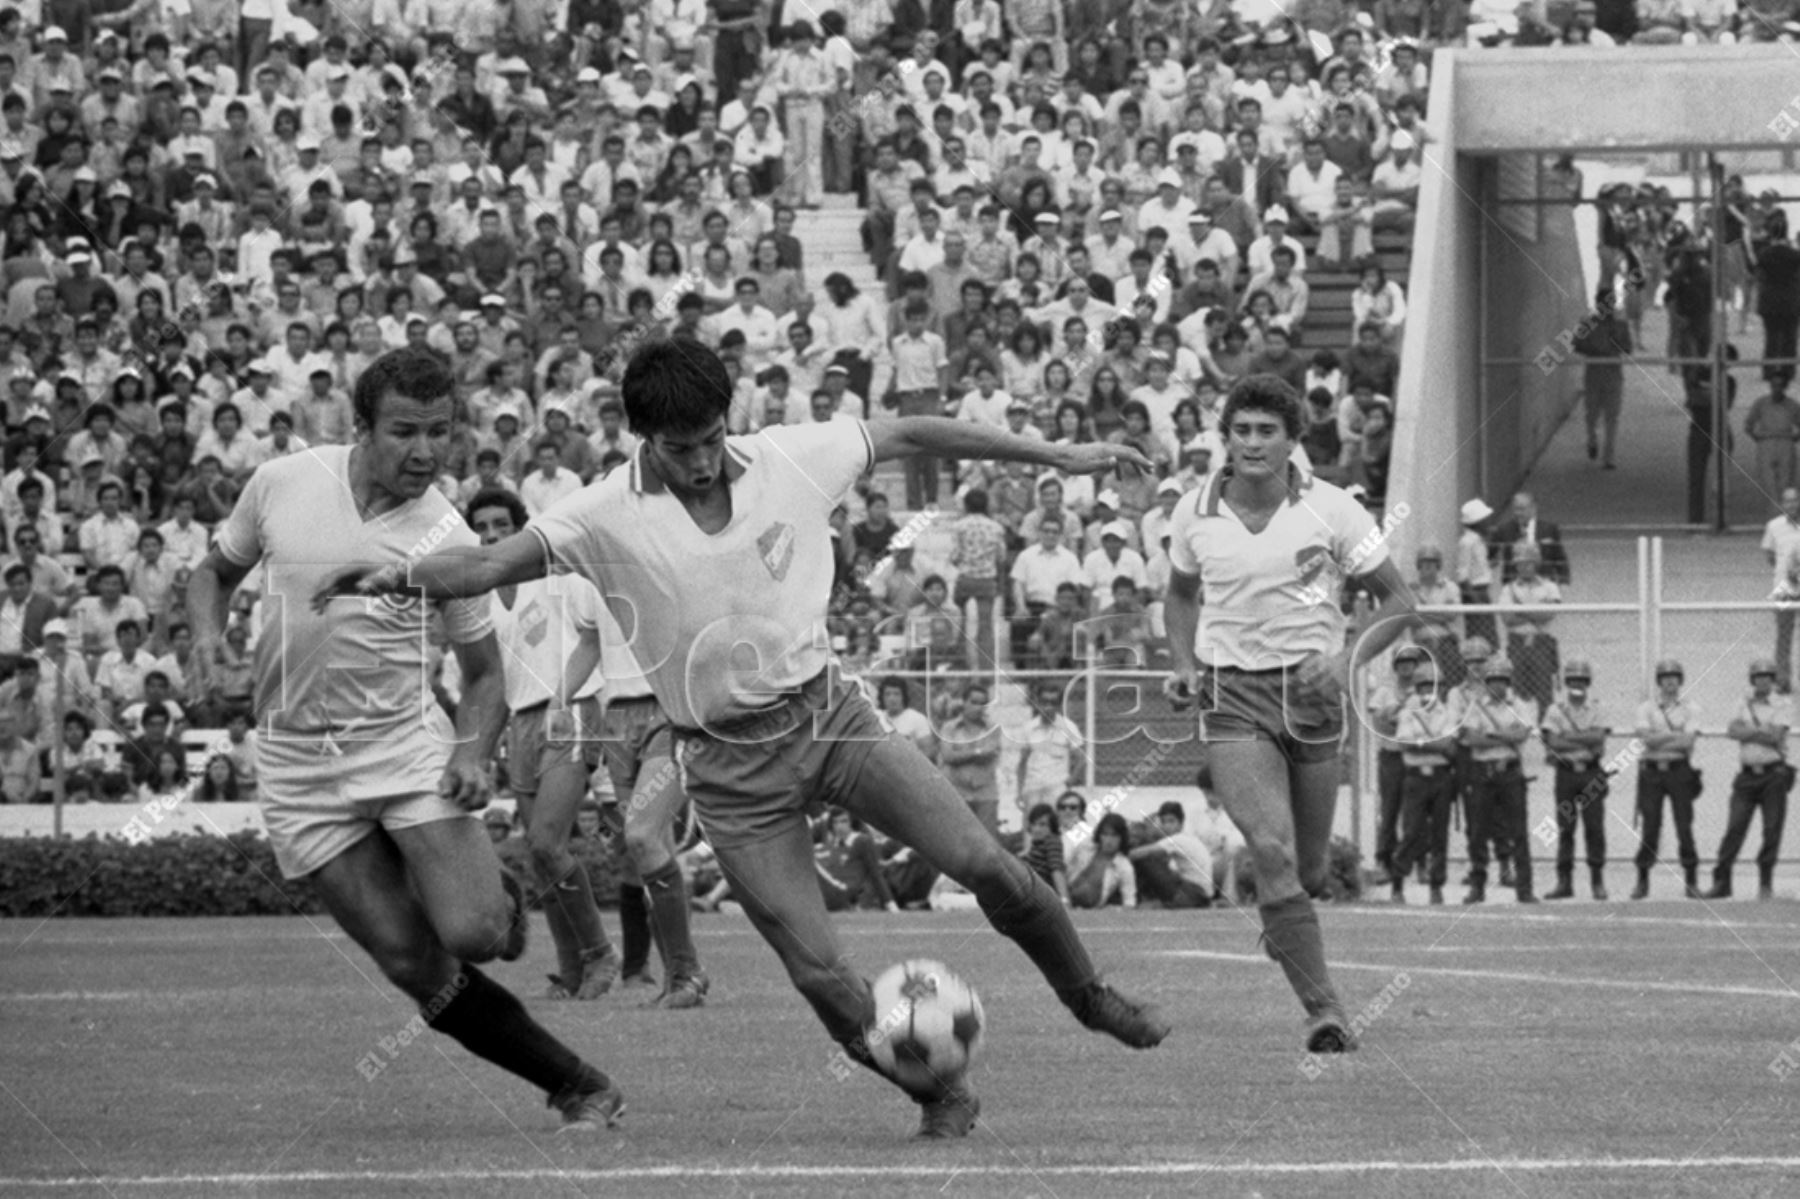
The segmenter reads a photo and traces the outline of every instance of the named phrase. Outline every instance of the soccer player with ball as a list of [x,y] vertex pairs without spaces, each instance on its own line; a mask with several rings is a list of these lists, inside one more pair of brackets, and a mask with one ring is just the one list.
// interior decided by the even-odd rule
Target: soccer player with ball
[[1339,599],[1339,580],[1353,576],[1380,604],[1355,652],[1359,662],[1377,655],[1416,620],[1416,605],[1369,513],[1356,499],[1292,462],[1306,415],[1293,387],[1273,375],[1251,375],[1234,386],[1221,414],[1229,461],[1203,488],[1184,497],[1170,518],[1172,573],[1165,612],[1175,668],[1168,689],[1178,704],[1200,700],[1216,791],[1251,851],[1266,949],[1283,970],[1307,1014],[1306,1048],[1313,1053],[1349,1051],[1356,1045],[1339,996],[1330,979],[1313,897],[1325,893],[1330,836],[1340,774],[1344,679],[1352,666]]
[[940,771],[907,740],[886,735],[863,691],[835,676],[825,616],[833,572],[828,520],[841,498],[879,462],[917,457],[1019,460],[1078,474],[1148,463],[1134,449],[1105,443],[1047,443],[944,418],[911,416],[869,424],[853,420],[771,428],[749,437],[726,437],[732,382],[717,355],[687,342],[659,341],[637,350],[624,374],[622,394],[630,425],[645,443],[631,465],[555,504],[519,535],[485,548],[454,548],[413,562],[345,570],[321,589],[321,597],[349,589],[373,596],[421,591],[431,601],[473,596],[559,570],[582,574],[637,616],[633,650],[678,734],[687,785],[731,890],[846,1055],[896,1083],[922,1107],[920,1138],[966,1137],[980,1109],[961,1069],[951,1076],[903,1070],[869,1045],[881,1018],[867,982],[847,960],[816,883],[806,812],[835,803],[906,846],[973,894],[994,927],[1024,949],[1080,1023],[1140,1049],[1160,1044],[1170,1028],[1158,1011],[1103,984],[1058,897],[988,833]]

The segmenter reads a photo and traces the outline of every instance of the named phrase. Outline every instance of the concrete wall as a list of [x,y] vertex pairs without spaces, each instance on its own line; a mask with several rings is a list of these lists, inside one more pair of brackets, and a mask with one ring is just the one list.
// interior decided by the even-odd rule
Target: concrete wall
[[1435,62],[1416,231],[1407,289],[1409,316],[1402,356],[1390,493],[1409,502],[1413,516],[1395,528],[1392,546],[1409,574],[1412,552],[1421,542],[1434,542],[1447,551],[1454,547],[1458,531],[1456,512],[1462,500],[1479,492],[1480,465],[1475,448],[1480,426],[1478,402],[1479,308],[1473,281],[1478,278],[1480,164],[1457,152],[1452,99],[1464,55],[1441,54]]

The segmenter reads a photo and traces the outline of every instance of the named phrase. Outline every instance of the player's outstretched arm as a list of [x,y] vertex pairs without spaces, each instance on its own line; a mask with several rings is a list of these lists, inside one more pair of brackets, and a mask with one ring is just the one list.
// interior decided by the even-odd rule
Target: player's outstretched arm
[[488,547],[444,547],[416,561],[385,564],[350,564],[328,575],[315,592],[311,603],[315,611],[323,611],[330,599],[343,596],[373,596],[423,591],[427,600],[442,601],[484,594],[502,586],[515,585],[545,576],[548,565],[543,543],[535,534],[518,533]]
[[1153,463],[1132,447],[1104,442],[1064,443],[1028,438],[971,422],[941,417],[906,417],[867,424],[876,463],[921,455],[962,459],[1010,460],[1048,466],[1067,474],[1094,474],[1128,464],[1145,471],[1154,471]]

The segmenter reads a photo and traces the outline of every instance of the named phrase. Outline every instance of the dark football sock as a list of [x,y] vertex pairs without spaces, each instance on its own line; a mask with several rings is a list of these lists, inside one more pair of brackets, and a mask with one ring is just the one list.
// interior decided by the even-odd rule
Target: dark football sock
[[542,896],[542,904],[556,952],[558,964],[558,979],[572,991],[581,981],[581,950],[564,910],[561,890],[553,885]]
[[993,928],[1019,945],[1059,995],[1078,991],[1097,981],[1097,973],[1066,908],[1053,890],[1021,861],[1009,855],[995,855],[1002,867],[995,875],[978,881],[973,892]]
[[649,908],[643,887],[625,882],[619,889],[622,954],[621,972],[624,977],[645,971],[651,946]]
[[517,998],[473,966],[463,963],[455,980],[445,989],[449,998],[440,1004],[435,999],[420,1008],[430,1027],[460,1042],[467,1050],[526,1080],[552,1095],[579,1081],[592,1069],[532,1018]]
[[584,960],[604,953],[611,948],[585,866],[578,861],[556,887],[564,914],[567,919],[580,956]]
[[1340,1007],[1339,998],[1330,980],[1323,945],[1322,931],[1311,897],[1299,895],[1259,907],[1267,952],[1282,968],[1309,1016]]
[[687,889],[679,865],[672,860],[643,879],[648,898],[650,920],[670,978],[693,977],[699,970],[697,951],[692,940]]

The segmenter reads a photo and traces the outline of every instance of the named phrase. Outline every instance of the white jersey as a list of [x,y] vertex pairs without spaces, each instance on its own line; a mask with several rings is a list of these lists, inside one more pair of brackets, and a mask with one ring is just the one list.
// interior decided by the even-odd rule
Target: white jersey
[[633,623],[631,647],[668,719],[679,727],[700,727],[772,706],[825,669],[832,659],[825,617],[835,570],[828,515],[873,464],[873,443],[863,422],[853,419],[766,429],[755,435],[728,438],[723,464],[734,502],[731,522],[717,534],[705,534],[640,453],[631,464],[558,503],[527,527],[543,540],[553,569],[581,574],[595,583],[623,625]]
[[[597,624],[601,639],[601,668],[604,679],[602,698],[604,705],[615,701],[644,698],[653,695],[655,689],[631,649],[632,636],[626,633],[612,610],[603,602],[598,608]],[[632,627],[635,634],[636,624],[634,616]]]
[[[348,483],[351,446],[333,444],[274,460],[257,469],[217,536],[217,550],[237,566],[265,565],[264,605],[269,623],[256,643],[255,708],[273,736],[330,734],[342,740],[380,740],[438,717],[428,678],[427,609],[413,597],[337,598],[320,615],[311,608],[312,593],[331,573],[349,563],[417,558],[441,546],[476,546],[479,541],[447,499],[435,488],[394,510],[364,521]],[[492,633],[486,596],[443,604],[444,626],[451,642],[468,644]]]
[[[554,700],[563,673],[576,645],[579,628],[592,627],[600,608],[599,596],[592,584],[578,577],[556,575],[519,585],[509,609],[497,592],[490,595],[492,620],[502,656],[507,708],[517,713]],[[589,698],[599,693],[604,675],[598,667],[570,696],[571,701]]]
[[1282,505],[1261,533],[1252,534],[1221,496],[1231,467],[1216,472],[1205,487],[1184,496],[1172,514],[1170,557],[1174,570],[1201,578],[1202,602],[1194,652],[1206,665],[1257,670],[1294,666],[1313,653],[1335,653],[1342,647],[1346,622],[1338,603],[1342,577],[1369,574],[1389,558],[1382,534],[1367,510],[1344,490],[1305,474],[1289,464],[1293,500]]

